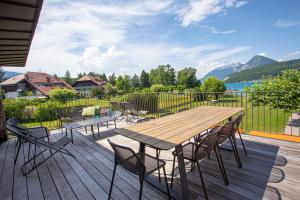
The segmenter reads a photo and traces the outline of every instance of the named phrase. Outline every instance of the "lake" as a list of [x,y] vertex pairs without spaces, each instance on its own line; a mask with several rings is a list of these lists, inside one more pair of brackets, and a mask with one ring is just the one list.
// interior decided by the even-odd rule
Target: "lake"
[[232,90],[243,91],[243,88],[246,87],[250,87],[255,83],[253,82],[240,82],[236,83],[227,83],[225,84],[227,89],[228,90]]

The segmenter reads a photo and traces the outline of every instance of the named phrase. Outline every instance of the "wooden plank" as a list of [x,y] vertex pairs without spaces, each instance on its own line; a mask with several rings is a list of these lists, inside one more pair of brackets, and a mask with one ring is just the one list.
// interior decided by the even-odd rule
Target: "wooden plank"
[[[60,198],[64,200],[77,199],[78,199],[71,187],[69,183],[65,177],[63,173],[60,169],[56,162],[53,158],[50,158],[46,163],[46,165],[52,177],[58,191],[60,195]],[[43,155],[44,157],[44,158],[50,154],[47,152],[46,151]]]
[[7,152],[9,141],[5,141],[7,142],[0,143],[0,181],[1,183],[1,179],[2,177],[3,171],[5,164],[5,160]]
[[14,170],[14,183],[13,196],[15,200],[23,200],[28,199],[27,183],[27,179],[25,175],[24,177],[21,172],[21,167],[24,162],[25,157],[24,146],[22,145],[20,149],[20,151],[16,165]]
[[73,171],[73,169],[60,154],[56,154],[54,157],[55,160],[57,165],[63,173],[63,174],[70,186],[74,192],[76,196],[79,200],[93,200],[95,199],[87,188],[83,183],[79,176]]
[[3,168],[0,185],[0,189],[1,199],[5,200],[6,199],[10,199],[12,195],[13,190],[14,178],[13,180],[14,168],[14,157],[15,141],[14,139],[10,139],[8,143],[7,153],[6,154],[4,162],[5,163]]

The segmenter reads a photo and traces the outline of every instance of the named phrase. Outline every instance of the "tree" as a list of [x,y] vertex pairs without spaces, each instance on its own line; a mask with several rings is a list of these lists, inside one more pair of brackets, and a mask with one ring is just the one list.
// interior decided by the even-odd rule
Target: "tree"
[[4,78],[5,72],[0,66],[0,82],[4,81]]
[[114,95],[118,94],[118,91],[112,84],[108,83],[104,86],[105,94],[108,95]]
[[135,88],[140,88],[140,82],[139,78],[135,73],[134,76],[132,78],[132,87]]
[[169,88],[161,84],[153,84],[150,89],[152,92],[168,92]]
[[198,71],[194,68],[188,67],[190,68],[185,68],[179,71],[178,72],[177,77],[178,85],[183,85],[187,88],[193,88],[199,86],[199,82],[197,78],[196,77],[196,71]]
[[176,77],[174,68],[170,67],[172,66],[168,64],[166,65],[159,65],[156,69],[152,69],[149,76],[150,78],[150,83],[153,84],[162,84],[166,86],[169,85],[175,85]]
[[105,81],[108,82],[108,81],[107,77],[105,73],[101,74],[98,75],[98,76],[100,79]]
[[[249,98],[253,105],[269,105],[275,108],[294,109],[300,102],[300,70],[287,70],[282,72],[279,76],[272,78],[268,78],[259,83],[255,83],[251,88],[246,88],[245,91],[249,94]],[[284,95],[281,95],[281,92],[284,92]]]
[[123,91],[124,91],[128,92],[131,88],[131,83],[130,76],[126,75],[122,76],[120,75],[117,80],[116,82],[116,86],[118,90]]
[[220,80],[213,76],[211,77],[210,77],[206,80],[205,80],[201,86],[201,90],[202,92],[206,92],[215,93],[215,96],[218,97],[218,96],[226,91],[226,87],[224,81]]
[[65,74],[64,80],[69,84],[72,84],[72,81],[71,77],[70,72],[68,69]]
[[111,85],[115,86],[116,82],[116,77],[114,72],[112,75],[109,75],[108,80],[108,81]]
[[82,73],[78,73],[77,78],[78,76],[78,80],[79,79],[83,77],[83,74]]
[[149,88],[150,86],[150,84],[149,73],[148,73],[143,70],[141,73],[140,78],[140,86],[143,88]]
[[96,73],[94,72],[88,72],[88,76],[91,76],[95,77],[96,75]]
[[64,101],[74,98],[76,95],[74,91],[73,90],[64,88],[65,89],[57,88],[59,89],[54,89],[49,92],[49,94],[48,94],[51,99],[59,100],[60,101]]
[[92,89],[91,87],[90,94],[92,97],[99,97],[104,96],[105,93],[104,88],[100,87],[93,87]]

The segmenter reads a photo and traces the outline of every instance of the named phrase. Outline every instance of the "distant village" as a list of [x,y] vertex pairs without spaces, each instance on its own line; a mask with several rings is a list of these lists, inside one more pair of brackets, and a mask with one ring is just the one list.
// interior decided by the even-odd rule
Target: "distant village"
[[6,98],[10,98],[14,99],[19,97],[26,98],[47,98],[50,91],[54,89],[61,88],[65,88],[70,89],[74,91],[78,94],[82,96],[89,97],[91,89],[97,87],[103,88],[107,83],[106,81],[102,80],[95,76],[89,75],[85,75],[77,80],[72,84],[68,83],[62,79],[55,76],[50,75],[46,73],[38,72],[27,72],[27,73],[14,76],[0,83],[1,88],[4,92]]

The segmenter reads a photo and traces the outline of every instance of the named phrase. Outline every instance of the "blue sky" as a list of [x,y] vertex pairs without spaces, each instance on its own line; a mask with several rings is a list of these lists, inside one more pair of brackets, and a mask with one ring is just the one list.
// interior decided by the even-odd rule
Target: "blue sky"
[[132,74],[153,68],[160,64],[171,64],[176,70],[186,67],[195,67],[198,71],[197,76],[201,77],[214,68],[224,65],[237,62],[246,62],[254,55],[259,54],[279,60],[287,60],[300,58],[300,0],[144,0],[87,0],[83,1],[53,0],[46,0],[44,4],[37,30],[33,41],[26,68],[9,68],[5,70],[20,71],[41,71],[53,74],[63,75],[69,69],[74,77],[80,72],[94,71],[100,73]]

